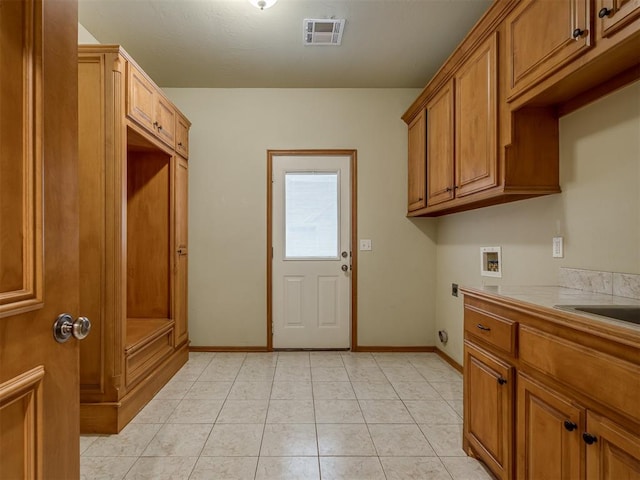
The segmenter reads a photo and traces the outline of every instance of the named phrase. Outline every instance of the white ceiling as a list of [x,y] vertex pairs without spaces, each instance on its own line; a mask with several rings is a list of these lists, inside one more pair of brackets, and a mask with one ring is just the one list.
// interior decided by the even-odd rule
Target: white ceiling
[[[304,87],[313,88],[424,87],[429,80],[488,7],[491,0],[280,0],[271,8],[260,12],[246,0],[79,0],[79,21],[99,42],[121,44],[160,87],[277,87],[281,88]],[[341,46],[303,46],[303,18],[346,18],[346,23]]]

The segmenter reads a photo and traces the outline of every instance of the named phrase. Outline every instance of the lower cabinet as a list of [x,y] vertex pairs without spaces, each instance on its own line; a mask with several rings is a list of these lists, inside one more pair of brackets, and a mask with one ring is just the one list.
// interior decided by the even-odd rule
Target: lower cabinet
[[[465,296],[464,385],[464,412],[463,447],[466,452],[484,462],[497,478],[525,480],[640,480],[640,333],[608,325],[586,325],[560,311],[543,314],[540,308],[529,310],[521,305],[515,307],[495,296],[485,298],[479,291],[463,288]],[[510,336],[499,335],[501,327],[514,335],[513,342],[502,341]]]
[[549,479],[570,480],[583,478],[583,469],[581,465],[582,440],[581,436],[585,425],[584,410],[576,406],[568,399],[549,388],[520,373],[517,377],[517,450],[518,454],[517,465],[517,478],[525,480]]
[[512,458],[513,403],[514,404],[512,367],[485,351],[475,347],[470,342],[465,342],[464,381],[464,397],[475,399],[471,402],[464,402],[464,439],[473,449],[477,457],[483,460],[500,479],[511,478]]
[[588,410],[586,430],[583,436],[586,446],[586,480],[605,480],[640,479],[640,437],[637,429],[634,433],[606,418],[589,411]]

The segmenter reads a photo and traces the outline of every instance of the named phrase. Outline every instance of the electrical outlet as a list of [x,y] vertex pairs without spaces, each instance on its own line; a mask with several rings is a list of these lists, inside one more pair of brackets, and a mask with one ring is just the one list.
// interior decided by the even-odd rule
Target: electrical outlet
[[452,296],[457,297],[458,297],[458,284],[454,283],[452,283],[451,286],[451,292]]
[[564,257],[563,250],[563,237],[553,237],[553,245],[552,254],[553,258],[562,258]]

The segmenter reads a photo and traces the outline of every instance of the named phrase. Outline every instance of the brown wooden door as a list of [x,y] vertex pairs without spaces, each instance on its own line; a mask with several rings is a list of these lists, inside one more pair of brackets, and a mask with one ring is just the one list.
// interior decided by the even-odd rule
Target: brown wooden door
[[177,155],[175,161],[174,192],[175,244],[176,248],[175,257],[174,317],[175,323],[175,347],[188,340],[188,290],[187,286],[188,282],[188,162]]
[[571,480],[583,478],[584,472],[582,466],[582,434],[584,430],[584,409],[578,407],[562,396],[545,386],[534,381],[523,374],[518,374],[517,406],[517,426],[518,478],[524,480],[554,479],[561,480]]
[[631,480],[640,478],[640,437],[637,431],[633,433],[608,419],[587,411],[587,434],[594,436],[594,442],[586,445],[587,473],[586,480]]
[[511,478],[512,461],[513,401],[513,383],[512,367],[488,353],[473,346],[465,340],[464,377],[464,436],[476,453],[500,479]]
[[408,211],[411,212],[426,207],[426,112],[423,110],[410,124],[408,130],[408,148],[409,152],[408,159]]
[[455,193],[457,197],[471,194],[495,186],[497,182],[497,124],[497,34],[493,34],[460,69],[455,75],[455,127],[456,133],[455,170]]
[[449,81],[427,105],[427,205],[432,206],[454,198],[454,110],[453,81]]
[[592,44],[591,26],[591,9],[589,0],[526,0],[521,2],[506,20],[507,76],[507,99],[511,100],[553,73],[590,48]]
[[52,326],[58,315],[64,312],[78,316],[78,306],[77,87],[77,3],[73,1],[0,0],[0,71],[0,292],[0,477],[4,479],[71,479],[79,477],[79,402],[78,341],[72,338],[63,344],[57,343],[52,336]]

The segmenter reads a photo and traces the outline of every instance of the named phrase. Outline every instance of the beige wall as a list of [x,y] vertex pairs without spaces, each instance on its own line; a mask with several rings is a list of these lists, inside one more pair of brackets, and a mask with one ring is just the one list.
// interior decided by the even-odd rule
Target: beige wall
[[[640,83],[636,83],[560,119],[560,164],[561,194],[456,214],[439,219],[437,227],[437,255],[436,329],[447,329],[450,340],[446,346],[437,345],[457,361],[462,363],[462,296],[455,298],[450,295],[451,283],[471,285],[517,284],[522,285],[556,284],[560,266],[640,274]],[[480,246],[501,246],[504,273],[501,279],[480,276]],[[565,258],[552,259],[552,236],[564,236]]]
[[400,117],[420,91],[413,89],[165,89],[168,95],[193,123],[190,138],[190,206],[189,323],[192,346],[266,346],[266,150],[271,149],[358,149],[358,237],[372,239],[373,251],[359,253],[358,312],[358,340],[360,345],[433,345],[434,332],[435,248],[435,219],[406,219],[407,149],[406,126]]
[[98,44],[100,43],[82,24],[78,23],[78,44]]

